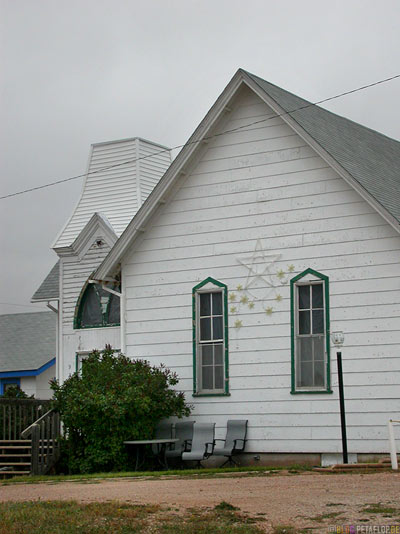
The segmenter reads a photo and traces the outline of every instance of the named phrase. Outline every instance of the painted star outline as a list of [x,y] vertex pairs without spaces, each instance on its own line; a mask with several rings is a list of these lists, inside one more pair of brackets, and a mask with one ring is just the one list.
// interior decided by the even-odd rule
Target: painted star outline
[[271,270],[274,265],[280,258],[282,254],[267,254],[263,247],[260,239],[258,239],[253,253],[236,259],[237,261],[248,270],[247,278],[243,288],[248,291],[251,296],[256,297],[249,289],[260,279],[267,287],[274,289],[273,288],[277,287],[272,278],[273,274]]

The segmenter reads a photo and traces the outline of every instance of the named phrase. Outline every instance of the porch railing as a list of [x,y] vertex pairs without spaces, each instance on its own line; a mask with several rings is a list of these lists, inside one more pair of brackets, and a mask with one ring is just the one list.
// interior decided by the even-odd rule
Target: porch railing
[[31,438],[31,475],[42,475],[48,472],[58,460],[60,451],[59,439],[60,433],[60,420],[59,413],[51,409],[43,415],[21,433],[23,439]]
[[16,440],[20,439],[21,432],[37,420],[51,408],[51,401],[47,400],[27,399],[0,399],[0,440]]

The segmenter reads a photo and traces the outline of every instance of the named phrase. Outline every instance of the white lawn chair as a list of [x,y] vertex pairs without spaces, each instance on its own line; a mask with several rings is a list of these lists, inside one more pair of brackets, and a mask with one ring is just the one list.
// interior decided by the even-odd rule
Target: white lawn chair
[[218,439],[214,441],[224,441],[224,446],[220,448],[215,448],[213,452],[214,456],[224,456],[228,459],[219,467],[223,467],[226,463],[238,465],[233,459],[233,455],[244,451],[246,440],[248,420],[227,420],[227,431],[225,440]]
[[182,453],[182,461],[196,461],[198,467],[201,467],[201,461],[210,457],[213,453],[215,442],[214,438],[215,434],[215,423],[195,423],[193,429],[193,437],[191,451]]

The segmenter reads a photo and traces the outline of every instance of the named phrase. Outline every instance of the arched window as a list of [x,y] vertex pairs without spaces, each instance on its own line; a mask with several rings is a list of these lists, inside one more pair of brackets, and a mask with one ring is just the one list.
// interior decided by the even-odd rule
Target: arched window
[[[78,301],[75,315],[74,328],[78,329],[114,326],[120,326],[120,298],[116,295],[104,290],[100,285],[87,283],[83,289]],[[119,287],[116,283],[114,286],[110,286],[110,288],[119,292]]]

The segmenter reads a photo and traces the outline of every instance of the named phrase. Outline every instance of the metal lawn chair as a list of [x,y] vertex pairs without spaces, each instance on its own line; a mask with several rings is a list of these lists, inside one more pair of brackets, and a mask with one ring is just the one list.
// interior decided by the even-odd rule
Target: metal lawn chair
[[225,440],[218,439],[214,441],[224,441],[224,446],[220,448],[215,448],[213,454],[216,456],[224,456],[228,459],[219,467],[223,467],[226,463],[238,465],[233,459],[233,455],[244,451],[246,440],[248,420],[227,420],[227,431]]
[[[173,424],[171,423],[162,422],[157,425],[155,430],[154,437],[156,439],[168,439],[172,438],[172,432]],[[152,446],[152,450],[154,455],[160,454],[161,450],[161,446],[156,444]]]
[[213,453],[215,442],[214,438],[215,434],[215,423],[195,423],[193,429],[193,435],[191,451],[182,453],[182,461],[196,461],[198,467],[201,467],[201,461],[210,457]]
[[172,444],[170,448],[166,450],[165,455],[167,459],[175,459],[175,458],[180,460],[184,451],[190,451],[193,437],[193,428],[195,421],[185,421],[183,422],[177,422],[175,425],[175,438],[179,440],[176,443]]

